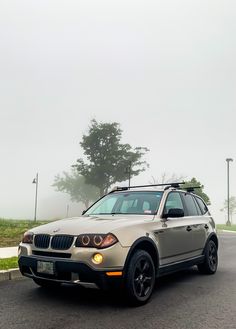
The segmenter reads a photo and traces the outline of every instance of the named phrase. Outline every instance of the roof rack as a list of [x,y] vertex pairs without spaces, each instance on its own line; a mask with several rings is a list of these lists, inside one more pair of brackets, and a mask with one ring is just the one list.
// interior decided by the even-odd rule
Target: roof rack
[[167,185],[164,190],[167,190],[171,188],[177,188],[175,189],[180,188],[180,186],[181,184],[185,184],[185,182],[181,182],[183,183],[171,183],[170,185],[165,184]]
[[179,188],[187,191],[188,192],[194,192],[195,189],[199,189],[204,187],[202,186],[203,185],[199,186],[181,187],[180,185],[184,185],[186,183],[184,182],[174,182],[176,183],[171,183],[153,184],[144,185],[126,186],[117,186],[112,189],[109,193],[112,193],[118,191],[123,191],[128,190],[134,188],[154,187],[157,186],[166,186],[164,190],[171,189],[169,188],[174,188],[178,189]]
[[174,183],[168,183],[156,184],[140,185],[131,186],[121,187],[118,186],[113,188],[110,193],[112,193],[116,191],[120,191],[127,190],[134,188],[140,188],[149,187],[162,186],[166,186],[168,188],[172,188],[170,187],[176,188],[180,188],[180,184],[181,185],[185,184],[185,182],[180,182],[176,183],[176,182]]
[[112,193],[118,191],[128,190],[129,188],[130,187],[125,187],[117,186],[113,188],[109,193]]
[[190,187],[184,187],[182,188],[188,192],[194,192],[195,189],[199,189],[203,187],[204,186],[194,186]]

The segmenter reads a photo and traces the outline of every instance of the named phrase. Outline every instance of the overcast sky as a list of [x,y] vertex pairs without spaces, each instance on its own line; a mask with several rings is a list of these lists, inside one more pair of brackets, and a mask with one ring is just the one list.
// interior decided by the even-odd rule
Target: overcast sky
[[39,171],[39,202],[38,217],[43,218],[61,216],[66,212],[66,203],[72,204],[61,193],[55,192],[51,186],[55,175],[69,169],[82,154],[79,143],[92,118],[106,122],[119,122],[123,131],[123,141],[135,146],[147,146],[150,150],[147,158],[151,168],[135,179],[131,183],[148,183],[152,176],[158,178],[163,173],[183,175],[188,178],[195,177],[203,183],[212,203],[211,209],[217,221],[224,221],[225,215],[219,211],[226,197],[226,157],[232,157],[235,161],[230,164],[231,174],[231,194],[236,196],[236,60],[236,4],[234,0],[180,0],[146,1],[48,0],[33,1],[0,0],[0,194],[0,217],[11,218],[33,218],[35,186],[31,183],[35,175]]

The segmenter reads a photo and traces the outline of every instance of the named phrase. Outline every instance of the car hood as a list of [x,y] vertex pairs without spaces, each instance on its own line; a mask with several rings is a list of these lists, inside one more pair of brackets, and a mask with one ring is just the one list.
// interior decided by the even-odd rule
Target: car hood
[[142,224],[145,222],[153,221],[154,216],[150,215],[130,215],[126,216],[122,215],[107,215],[103,216],[87,216],[77,217],[60,220],[36,227],[30,230],[32,232],[35,234],[51,234],[49,235],[62,234],[77,235],[87,233],[85,234],[94,233],[108,233],[118,229],[122,227],[122,228],[135,225]]

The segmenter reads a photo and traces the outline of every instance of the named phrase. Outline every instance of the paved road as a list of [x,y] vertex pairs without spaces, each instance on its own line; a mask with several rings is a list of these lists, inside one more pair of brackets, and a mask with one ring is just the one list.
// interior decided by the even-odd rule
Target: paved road
[[120,328],[131,329],[145,328],[172,329],[236,329],[236,235],[226,233],[220,235],[220,265],[217,274],[210,276],[199,275],[195,268],[160,279],[151,300],[147,305],[137,308],[129,308],[122,303],[122,299],[94,290],[85,290],[75,287],[63,287],[60,291],[52,293],[36,287],[31,280],[10,281],[0,283],[0,329],[11,329],[81,329],[85,328],[102,329],[116,329]]

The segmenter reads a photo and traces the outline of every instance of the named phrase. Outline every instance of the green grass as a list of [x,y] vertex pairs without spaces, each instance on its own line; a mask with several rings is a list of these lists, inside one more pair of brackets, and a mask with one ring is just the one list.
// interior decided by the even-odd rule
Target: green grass
[[37,226],[48,223],[48,221],[39,221],[35,223],[35,222],[27,220],[16,220],[0,219],[0,247],[6,247],[17,246],[20,242],[22,239],[23,234],[28,230],[36,226]]
[[217,224],[217,229],[220,230],[225,230],[236,231],[236,224],[230,225],[232,226],[228,226],[224,224]]
[[18,266],[17,257],[10,257],[12,258],[0,259],[0,270],[7,270],[9,269],[18,268]]

